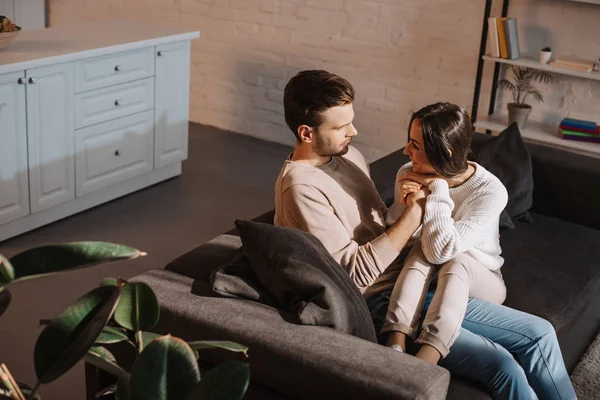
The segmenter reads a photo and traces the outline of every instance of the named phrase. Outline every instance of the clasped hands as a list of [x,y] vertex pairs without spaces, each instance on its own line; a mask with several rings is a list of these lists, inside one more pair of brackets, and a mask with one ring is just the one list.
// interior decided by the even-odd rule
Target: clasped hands
[[439,176],[431,174],[421,174],[409,171],[406,171],[398,180],[401,185],[401,202],[405,207],[409,207],[415,204],[422,206],[426,198],[430,193],[429,186],[435,179],[441,179]]

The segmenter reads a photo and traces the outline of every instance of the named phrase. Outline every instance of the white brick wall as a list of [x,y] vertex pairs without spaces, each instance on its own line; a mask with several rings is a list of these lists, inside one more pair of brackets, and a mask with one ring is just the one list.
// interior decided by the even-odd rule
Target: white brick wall
[[359,130],[357,145],[371,161],[403,146],[406,141],[406,126],[411,112],[428,103],[442,99],[470,108],[473,88],[483,2],[427,0],[250,0],[50,0],[50,24],[55,25],[77,19],[121,17],[161,21],[183,25],[201,31],[201,38],[193,42],[190,120],[219,127],[282,143],[293,144],[294,137],[285,124],[281,102],[285,83],[300,69],[323,68],[339,74],[351,81],[357,90],[356,109],[356,125]]
[[[469,0],[140,0],[50,0],[50,24],[55,25],[75,19],[122,17],[179,24],[201,31],[201,38],[193,42],[190,120],[286,144],[293,144],[293,135],[285,125],[281,101],[285,83],[300,69],[323,68],[347,78],[357,89],[356,110],[357,146],[371,161],[405,145],[406,127],[411,112],[429,103],[441,100],[455,102],[471,111],[484,2]],[[531,41],[540,40],[534,27],[547,24],[546,33],[555,32],[554,40],[564,39],[563,49],[583,38],[598,37],[600,7],[555,0],[544,0],[544,7],[534,0],[512,0],[510,13],[518,17],[522,46],[526,49]],[[534,116],[548,118],[553,106],[574,116],[596,111],[600,105],[598,85],[571,79],[562,80],[546,94],[546,104],[534,108]],[[583,10],[586,15],[583,19],[586,30],[595,29],[596,35],[588,37],[586,31],[578,31],[579,24],[566,24],[561,18],[566,12],[574,20]],[[479,111],[486,112],[492,69],[487,65]],[[598,43],[587,39],[586,49],[597,49]]]

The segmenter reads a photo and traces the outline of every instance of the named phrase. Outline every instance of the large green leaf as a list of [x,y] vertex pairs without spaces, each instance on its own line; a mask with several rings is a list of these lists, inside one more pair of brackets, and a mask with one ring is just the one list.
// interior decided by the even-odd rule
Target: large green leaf
[[131,400],[181,400],[186,398],[200,379],[200,374],[197,363],[192,350],[186,342],[169,334],[158,338],[149,343],[138,357],[133,367],[131,377]]
[[1,315],[5,312],[9,305],[11,301],[11,294],[8,290],[0,288],[0,315]]
[[37,341],[34,352],[34,363],[37,377],[40,382],[47,383],[56,379],[73,367],[86,353],[94,343],[99,334],[113,313],[121,293],[122,287],[107,286],[96,288],[82,297],[70,306],[49,325],[44,328]]
[[131,342],[125,331],[121,329],[108,326],[105,326],[100,334],[96,340],[96,344],[111,344],[118,343],[123,341],[127,341],[131,343]]
[[239,352],[243,353],[248,358],[248,347],[242,345],[235,342],[227,341],[193,341],[188,343],[192,349],[200,350],[210,348],[219,348],[234,352]]
[[0,254],[0,287],[9,283],[15,278],[14,268],[10,261]]
[[120,325],[128,330],[135,331],[149,330],[158,322],[159,316],[159,308],[157,299],[152,289],[145,283],[138,282],[136,283],[128,283],[124,286],[122,295],[114,315],[114,320]]
[[250,379],[250,366],[246,363],[234,361],[221,364],[203,375],[202,379],[186,399],[191,400],[239,400],[243,398],[249,385]]
[[101,263],[119,260],[136,258],[146,254],[136,249],[123,245],[104,242],[76,242],[72,243],[44,246],[30,249],[18,254],[10,259],[15,272],[15,280],[22,280],[57,273],[63,271],[85,267]]

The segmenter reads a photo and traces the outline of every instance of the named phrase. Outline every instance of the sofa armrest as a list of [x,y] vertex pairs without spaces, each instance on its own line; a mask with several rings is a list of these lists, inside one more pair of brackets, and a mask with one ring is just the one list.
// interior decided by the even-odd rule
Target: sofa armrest
[[[249,361],[253,381],[292,398],[397,399],[444,399],[448,388],[450,376],[447,370],[421,361],[414,357],[396,352],[388,348],[324,327],[296,325],[285,321],[285,316],[273,308],[252,301],[222,298],[211,295],[208,285],[206,289],[207,296],[198,296],[190,293],[192,285],[205,285],[205,283],[166,270],[154,270],[136,277],[130,281],[145,282],[153,288],[161,306],[161,316],[157,331],[165,333],[170,333],[186,340],[233,340],[249,347]],[[238,357],[224,351],[200,351],[200,361],[215,364]]]

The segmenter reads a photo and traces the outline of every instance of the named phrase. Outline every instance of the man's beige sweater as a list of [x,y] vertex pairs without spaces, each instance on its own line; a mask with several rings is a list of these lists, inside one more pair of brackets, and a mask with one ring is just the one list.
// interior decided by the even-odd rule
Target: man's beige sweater
[[363,294],[367,297],[377,292],[393,286],[398,274],[399,266],[394,263],[400,253],[386,235],[385,215],[386,209],[369,174],[369,168],[363,156],[355,148],[351,147],[346,155],[339,157],[332,157],[331,161],[320,167],[313,167],[287,160],[284,164],[275,186],[275,225],[301,229],[314,235],[320,240],[336,261],[344,268]]

